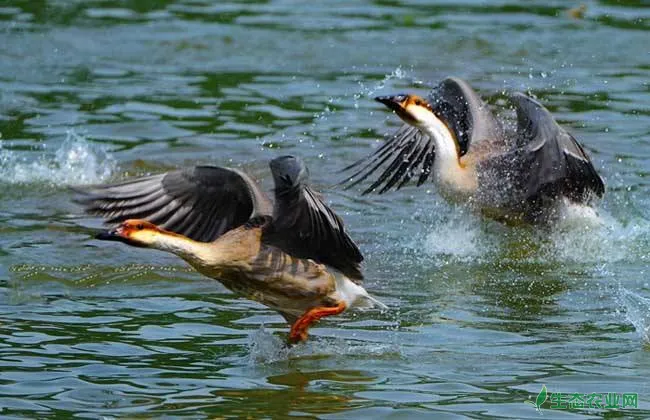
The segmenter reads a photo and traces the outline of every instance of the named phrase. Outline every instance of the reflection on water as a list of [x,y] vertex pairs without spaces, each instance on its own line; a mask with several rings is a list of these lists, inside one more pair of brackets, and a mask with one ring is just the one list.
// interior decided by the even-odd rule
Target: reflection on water
[[230,416],[249,416],[256,417],[260,416],[281,417],[290,416],[302,412],[318,415],[341,412],[356,408],[362,404],[359,400],[326,392],[311,392],[291,387],[277,390],[273,389],[243,389],[218,391],[214,395],[223,399],[219,405],[218,410],[215,414]]
[[[1,415],[32,418],[177,416],[194,418],[261,417],[539,418],[539,413],[524,403],[544,385],[556,392],[639,392],[639,408],[620,412],[543,410],[544,416],[648,418],[649,414],[647,331],[648,261],[650,257],[649,165],[650,99],[648,92],[647,34],[650,15],[639,1],[533,2],[439,2],[377,1],[325,4],[281,2],[112,1],[76,2],[10,0],[0,6],[0,362]],[[389,306],[389,311],[350,312],[318,323],[306,344],[286,347],[287,324],[276,312],[227,292],[219,283],[199,276],[172,255],[93,240],[101,221],[81,214],[66,186],[101,182],[199,164],[235,165],[268,183],[267,161],[287,152],[304,157],[315,185],[342,216],[365,255],[366,288]],[[467,79],[490,103],[501,107],[506,90],[527,91],[539,98],[584,145],[607,182],[607,195],[597,208],[598,222],[573,208],[564,222],[550,230],[506,227],[441,201],[433,189],[409,188],[375,197],[331,187],[340,180],[338,170],[380,146],[383,135],[394,131],[399,121],[371,98],[379,94],[412,91],[422,93],[450,74]]]

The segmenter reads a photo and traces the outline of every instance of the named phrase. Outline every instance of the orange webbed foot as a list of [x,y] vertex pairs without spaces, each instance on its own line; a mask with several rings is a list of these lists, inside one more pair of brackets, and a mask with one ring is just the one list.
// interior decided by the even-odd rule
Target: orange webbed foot
[[307,340],[308,334],[308,328],[315,322],[324,317],[329,316],[337,315],[345,311],[347,307],[344,302],[340,302],[336,307],[316,307],[307,311],[292,325],[288,339],[289,343],[293,344]]

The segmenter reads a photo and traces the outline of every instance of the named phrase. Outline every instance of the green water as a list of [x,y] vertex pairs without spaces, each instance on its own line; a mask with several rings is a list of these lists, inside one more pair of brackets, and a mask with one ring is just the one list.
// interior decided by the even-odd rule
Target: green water
[[[422,2],[412,1],[260,2],[3,0],[0,13],[0,418],[213,418],[241,416],[275,418],[541,418],[530,404],[545,383],[549,393],[638,393],[638,408],[552,410],[548,401],[542,408],[543,418],[648,418],[650,414],[650,353],[645,344],[650,323],[650,182],[650,10],[643,1],[586,0],[583,19],[572,18],[565,10],[581,3],[564,1]],[[310,167],[313,182],[343,218],[366,256],[366,288],[390,307],[389,312],[348,313],[319,323],[307,344],[288,350],[281,345],[288,329],[280,316],[264,307],[228,293],[219,283],[200,277],[171,255],[92,240],[88,233],[101,222],[80,213],[65,186],[101,182],[194,164],[233,165],[268,180],[267,161],[287,152],[302,156]],[[442,201],[432,188],[408,188],[378,197],[333,188],[337,170],[372,151],[400,122],[372,99],[374,95],[408,91],[423,92],[448,74],[465,78],[494,105],[504,104],[504,90],[523,90],[534,94],[582,141],[608,185],[606,197],[598,206],[600,225],[577,220],[550,231],[510,228],[484,221]]]

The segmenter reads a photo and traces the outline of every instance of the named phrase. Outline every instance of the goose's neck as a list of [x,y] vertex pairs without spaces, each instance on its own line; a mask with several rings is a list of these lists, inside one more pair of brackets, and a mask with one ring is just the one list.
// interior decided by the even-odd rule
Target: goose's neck
[[210,243],[198,242],[183,236],[172,233],[160,233],[155,236],[154,240],[150,245],[150,247],[175,254],[193,265],[198,264],[210,264],[212,247]]
[[456,196],[460,194],[464,196],[471,194],[476,190],[476,175],[472,168],[468,168],[462,165],[460,159],[457,144],[455,137],[446,124],[432,114],[421,123],[419,128],[433,140],[435,147],[435,155],[433,167],[433,179],[444,195]]

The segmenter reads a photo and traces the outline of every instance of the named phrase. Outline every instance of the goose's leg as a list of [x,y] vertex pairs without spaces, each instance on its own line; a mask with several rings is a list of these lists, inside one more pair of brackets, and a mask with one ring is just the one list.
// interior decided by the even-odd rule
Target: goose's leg
[[291,343],[295,343],[307,340],[308,333],[307,330],[313,323],[324,317],[337,315],[345,311],[347,306],[342,300],[336,307],[316,307],[307,311],[292,325],[288,340]]

